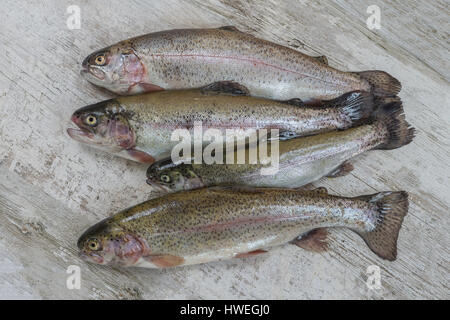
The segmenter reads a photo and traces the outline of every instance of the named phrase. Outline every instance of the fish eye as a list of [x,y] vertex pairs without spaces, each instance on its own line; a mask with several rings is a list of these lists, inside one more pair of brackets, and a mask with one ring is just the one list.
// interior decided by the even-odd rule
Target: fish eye
[[104,54],[99,54],[101,55],[97,55],[95,59],[95,64],[101,66],[103,66],[106,62],[106,58]]
[[162,175],[161,175],[160,179],[162,182],[167,183],[171,182],[171,179],[169,175],[164,175],[166,174]]
[[97,122],[97,118],[96,116],[91,114],[92,115],[88,115],[85,119],[86,124],[90,126],[96,126],[98,121]]
[[87,245],[88,249],[96,251],[99,250],[100,246],[100,245],[99,241],[95,238],[92,238],[87,241]]

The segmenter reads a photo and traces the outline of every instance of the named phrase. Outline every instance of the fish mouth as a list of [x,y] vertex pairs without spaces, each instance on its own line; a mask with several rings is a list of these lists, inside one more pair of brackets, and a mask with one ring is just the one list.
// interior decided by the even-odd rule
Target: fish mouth
[[94,134],[85,130],[72,128],[68,128],[67,131],[68,135],[73,139],[80,142],[87,143],[91,143],[94,138]]
[[147,179],[146,181],[148,185],[149,185],[154,188],[158,191],[164,193],[168,193],[173,191],[168,187],[164,185],[162,185],[150,179]]
[[94,67],[82,65],[82,69],[80,71],[80,75],[87,80],[91,82],[102,83],[100,82],[105,81],[106,77],[104,72]]
[[79,257],[83,260],[94,263],[99,264],[103,264],[104,262],[104,258],[100,255],[93,253],[87,253],[82,250],[82,251],[79,252]]
[[90,55],[88,56],[82,61],[81,65],[83,69],[87,69],[89,65],[89,62],[91,57]]
[[87,143],[92,143],[95,137],[94,133],[85,128],[81,127],[81,121],[80,117],[75,114],[71,116],[71,122],[77,126],[77,128],[68,128],[67,131],[68,135],[73,139],[80,142]]

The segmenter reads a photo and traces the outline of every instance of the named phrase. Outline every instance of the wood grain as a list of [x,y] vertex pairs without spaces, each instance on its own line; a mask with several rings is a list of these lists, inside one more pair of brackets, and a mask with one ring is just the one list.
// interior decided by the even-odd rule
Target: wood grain
[[[383,0],[345,1],[270,0],[264,1],[126,1],[47,1],[44,7],[41,1],[20,1],[4,0],[0,9],[0,216],[0,298],[128,299],[241,298],[307,299],[312,298],[369,299],[449,299],[450,120],[449,15],[448,1],[438,0],[432,2]],[[355,170],[346,177],[323,180],[315,184],[327,187],[331,193],[350,196],[386,190],[407,190],[410,194],[410,210],[400,234],[398,261],[386,262],[376,257],[357,236],[347,230],[332,230],[331,235],[331,251],[321,254],[314,254],[290,245],[274,249],[259,257],[165,270],[114,269],[84,263],[77,256],[76,241],[80,233],[91,224],[119,210],[154,196],[143,179],[147,167],[95,151],[72,141],[65,132],[70,115],[75,108],[113,96],[82,80],[79,74],[80,62],[90,52],[131,36],[167,29],[189,27],[216,27],[231,24],[246,32],[315,55],[326,54],[331,65],[344,70],[383,69],[398,78],[404,86],[401,93],[408,121],[419,130],[416,139],[409,145],[399,150],[370,152],[355,161]],[[80,265],[83,282],[80,290],[68,290],[66,285],[68,265]],[[382,289],[372,290],[366,286],[366,268],[375,264],[381,268]],[[66,8],[73,3],[81,7],[81,30],[68,30]],[[381,8],[381,30],[369,30],[366,25],[367,7],[374,4]]]

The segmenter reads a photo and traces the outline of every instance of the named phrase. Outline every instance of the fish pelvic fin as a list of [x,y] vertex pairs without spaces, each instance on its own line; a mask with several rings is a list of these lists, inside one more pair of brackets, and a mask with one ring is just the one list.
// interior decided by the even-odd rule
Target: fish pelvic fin
[[397,256],[397,241],[403,220],[407,213],[409,205],[408,198],[408,193],[404,191],[398,192],[383,192],[367,196],[360,197],[374,204],[378,207],[376,220],[377,220],[375,228],[371,231],[367,232],[363,232],[355,230],[365,241],[371,250],[380,257],[393,262]]
[[324,101],[321,107],[327,108],[328,107],[341,109],[343,115],[348,121],[350,125],[348,126],[354,126],[359,125],[365,122],[372,117],[376,108],[374,101],[374,96],[370,93],[362,91],[356,91],[347,93],[337,98],[332,100]]
[[385,142],[378,146],[376,149],[385,150],[389,150],[398,148],[408,144],[412,141],[415,135],[415,129],[406,121],[401,101],[391,102],[382,106],[378,107],[375,117],[380,124],[386,128],[386,137]]
[[347,175],[352,171],[354,170],[354,166],[349,162],[347,161],[343,163],[337,168],[328,174],[326,177],[330,178],[334,178],[341,177]]
[[329,247],[328,242],[328,231],[324,228],[319,228],[310,231],[305,234],[299,236],[298,238],[294,239],[291,243],[299,247],[309,251],[316,252],[322,252],[327,251]]
[[371,87],[371,92],[376,96],[392,96],[396,95],[400,92],[401,88],[401,84],[398,80],[387,73],[383,71],[375,70],[369,71],[353,72],[358,75],[369,83]]
[[204,94],[226,94],[238,96],[250,96],[250,93],[248,89],[244,86],[236,82],[232,81],[218,81],[220,82],[215,82],[205,86],[201,88],[201,92]]
[[313,57],[315,60],[323,64],[328,66],[328,61],[327,57],[323,55],[324,56],[317,56]]
[[229,31],[242,33],[242,31],[240,31],[237,27],[233,26],[224,26],[220,27],[217,29]]
[[245,258],[250,257],[264,253],[268,252],[265,250],[259,249],[257,250],[256,250],[244,253],[240,253],[235,255],[235,258]]

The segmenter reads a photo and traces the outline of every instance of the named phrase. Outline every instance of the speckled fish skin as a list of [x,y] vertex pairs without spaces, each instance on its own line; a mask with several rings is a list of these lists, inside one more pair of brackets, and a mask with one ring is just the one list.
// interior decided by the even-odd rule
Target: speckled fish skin
[[[259,154],[259,147],[245,148],[245,164],[216,164],[173,164],[170,158],[155,162],[153,166],[149,168],[147,175],[149,185],[160,184],[165,190],[173,192],[206,186],[225,185],[241,185],[259,187],[274,187],[297,188],[317,180],[335,170],[346,161],[364,152],[375,148],[383,142],[386,136],[386,128],[379,123],[344,130],[307,137],[297,138],[279,142],[279,168],[274,175],[263,175],[260,169],[270,167],[271,163],[267,164],[249,164],[249,153]],[[171,180],[169,184],[161,181],[163,176],[169,176]],[[271,153],[270,142],[267,149],[269,156]],[[234,157],[238,157],[235,152]]]
[[[271,163],[263,164],[259,160],[257,164],[249,164],[249,154],[259,155],[259,145],[245,148],[245,164],[237,164],[237,151],[233,150],[234,164],[200,164],[186,163],[174,164],[170,158],[159,161],[149,167],[147,173],[148,183],[166,192],[172,192],[197,188],[205,186],[224,185],[241,185],[257,187],[276,187],[297,188],[317,180],[326,175],[336,171],[346,161],[369,150],[376,149],[391,149],[400,147],[412,141],[414,135],[414,131],[405,120],[400,100],[383,105],[380,109],[374,122],[345,130],[332,132],[306,137],[297,138],[279,142],[279,170],[273,175],[263,175],[260,169],[270,167]],[[269,143],[267,149],[267,155],[271,155],[271,144]],[[224,163],[228,155],[224,153],[223,158]]]
[[373,195],[351,198],[332,196],[321,190],[270,189],[258,188],[253,189],[223,188],[216,187],[200,189],[170,194],[159,198],[153,199],[119,213],[93,226],[82,235],[78,242],[81,256],[89,261],[101,264],[155,268],[194,264],[237,257],[243,254],[284,244],[313,229],[327,227],[344,227],[352,229],[363,237],[374,252],[386,259],[393,260],[396,256],[396,245],[399,228],[407,211],[407,194],[403,192],[384,192]]
[[[304,136],[339,129],[344,129],[360,123],[369,117],[374,107],[371,101],[371,95],[363,92],[352,92],[337,99],[328,101],[325,106],[319,108],[306,105],[301,107],[289,103],[243,95],[232,95],[205,89],[163,91],[135,96],[121,97],[78,109],[72,117],[72,121],[82,130],[68,129],[69,135],[78,141],[90,144],[121,156],[137,161],[148,163],[170,156],[173,148],[180,141],[170,141],[174,129],[188,129],[193,137],[194,125],[196,121],[201,122],[203,130],[213,128],[221,130],[224,137],[227,129],[269,129],[277,129],[281,132],[290,132],[297,136]],[[93,116],[97,119],[95,127],[89,127],[85,121]],[[113,124],[120,123],[120,130],[106,130]],[[231,90],[235,90],[236,83],[227,84]],[[120,139],[111,136],[111,134],[120,135]]]
[[[249,89],[252,96],[256,96],[282,100],[297,98],[307,101],[315,99],[331,99],[352,91],[372,91],[380,95],[396,95],[400,89],[400,83],[389,75],[380,71],[371,71],[356,73],[339,71],[323,63],[319,60],[294,50],[253,36],[240,31],[233,27],[223,27],[216,29],[185,29],[162,31],[144,35],[123,41],[93,53],[84,60],[82,74],[91,82],[122,95],[134,94],[156,90],[198,88],[213,82],[229,80],[239,82]],[[99,56],[104,57],[101,61],[102,65],[96,65],[95,59]]]

